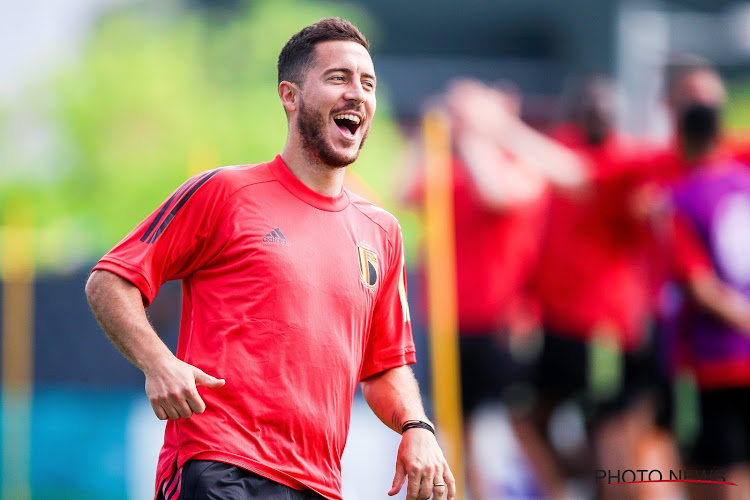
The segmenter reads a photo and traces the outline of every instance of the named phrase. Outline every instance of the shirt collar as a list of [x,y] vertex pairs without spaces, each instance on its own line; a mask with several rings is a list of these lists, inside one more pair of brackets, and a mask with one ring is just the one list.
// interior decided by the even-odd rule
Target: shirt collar
[[343,187],[340,194],[334,197],[325,196],[311,189],[296,177],[284,162],[280,155],[277,155],[275,159],[268,164],[272,173],[278,182],[284,186],[290,193],[302,201],[314,207],[322,210],[335,212],[340,211],[347,207],[349,203],[349,199]]

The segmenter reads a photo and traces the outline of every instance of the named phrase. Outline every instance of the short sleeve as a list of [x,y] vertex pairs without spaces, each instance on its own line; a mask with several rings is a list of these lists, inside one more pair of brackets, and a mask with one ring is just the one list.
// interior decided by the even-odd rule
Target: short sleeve
[[403,243],[400,228],[398,228],[392,246],[392,250],[388,270],[377,300],[374,310],[368,342],[360,375],[360,380],[388,369],[415,363],[416,359],[415,350],[412,334],[406,287],[406,276]]
[[218,242],[209,239],[217,222],[225,197],[222,192],[220,179],[215,178],[222,171],[218,169],[200,174],[188,180],[97,263],[93,270],[107,270],[133,283],[141,291],[145,305],[150,304],[156,296],[161,285],[167,281],[184,278],[200,268],[210,257]]

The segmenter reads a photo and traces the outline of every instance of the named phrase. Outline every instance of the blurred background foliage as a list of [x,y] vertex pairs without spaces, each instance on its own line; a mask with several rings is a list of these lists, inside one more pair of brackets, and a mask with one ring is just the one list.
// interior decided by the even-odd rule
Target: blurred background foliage
[[732,80],[728,86],[728,100],[725,111],[725,118],[726,126],[736,132],[742,131],[743,136],[750,128],[750,80],[746,77],[738,80]]
[[[276,93],[276,58],[282,46],[295,31],[321,18],[335,14],[350,19],[377,45],[377,31],[361,9],[345,4],[291,0],[246,1],[231,10],[196,8],[176,15],[172,4],[139,4],[121,8],[101,20],[84,43],[80,56],[58,70],[52,78],[27,91],[27,101],[0,112],[0,126],[7,129],[33,127],[35,136],[30,145],[13,133],[0,134],[8,163],[0,173],[0,210],[5,214],[20,214],[37,229],[35,259],[40,270],[62,271],[90,264],[114,245],[189,176],[218,166],[269,161],[282,149],[286,136],[286,119]],[[375,125],[355,169],[358,176],[380,195],[385,208],[393,208],[394,181],[404,143],[381,86]],[[417,230],[405,232],[409,248],[414,245]],[[403,214],[407,226],[416,227],[414,216]]]
[[[199,1],[185,2],[141,2],[121,4],[99,19],[73,59],[61,62],[52,76],[27,87],[17,101],[0,105],[0,222],[35,227],[35,260],[39,270],[60,272],[88,266],[109,249],[188,177],[198,172],[224,165],[267,161],[282,149],[286,134],[286,120],[276,94],[276,56],[290,34],[321,17],[337,15],[351,19],[363,29],[373,45],[377,70],[377,48],[388,44],[384,32],[360,4],[306,0],[252,0]],[[396,206],[395,199],[406,141],[396,124],[386,85],[380,83],[378,93],[378,116],[368,143],[352,171],[364,180],[383,206],[395,213],[403,225],[408,257],[414,257],[421,227],[415,213]],[[750,129],[750,81],[733,81],[726,119],[731,128]]]

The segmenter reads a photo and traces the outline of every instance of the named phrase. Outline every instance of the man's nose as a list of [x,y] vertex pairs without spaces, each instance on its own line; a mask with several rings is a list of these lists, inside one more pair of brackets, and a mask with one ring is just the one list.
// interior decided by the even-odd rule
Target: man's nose
[[355,101],[359,103],[363,103],[366,99],[366,94],[361,83],[356,81],[352,81],[349,85],[345,94],[345,99]]

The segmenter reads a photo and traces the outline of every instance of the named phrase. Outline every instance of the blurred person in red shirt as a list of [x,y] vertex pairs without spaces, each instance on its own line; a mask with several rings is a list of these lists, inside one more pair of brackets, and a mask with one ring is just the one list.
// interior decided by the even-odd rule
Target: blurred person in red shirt
[[[573,192],[553,190],[550,199],[550,209],[534,286],[540,309],[545,337],[536,377],[539,399],[532,418],[534,428],[525,433],[527,452],[536,462],[550,498],[565,497],[569,476],[590,473],[594,468],[611,469],[634,467],[643,446],[643,437],[653,435],[655,380],[660,378],[658,360],[653,349],[649,327],[653,309],[649,280],[650,234],[648,225],[632,211],[631,198],[643,157],[653,158],[654,148],[617,132],[614,127],[615,92],[611,82],[603,76],[591,75],[576,81],[566,97],[568,121],[552,131],[552,137],[579,153],[588,167],[586,187]],[[577,409],[584,424],[582,438],[563,449],[556,442],[549,423],[564,407]],[[648,445],[652,451],[658,449],[659,465],[676,463],[676,459],[669,435],[663,435]],[[605,498],[630,493],[612,488],[598,493]]]
[[[474,499],[486,498],[480,464],[472,463],[473,450],[471,429],[476,412],[483,404],[503,402],[512,411],[524,403],[524,385],[530,380],[530,365],[516,349],[529,339],[536,323],[534,307],[529,298],[529,279],[536,267],[547,206],[548,183],[574,187],[583,181],[583,167],[577,157],[524,124],[520,118],[520,93],[507,82],[498,88],[490,88],[476,81],[460,80],[452,83],[444,99],[451,119],[453,147],[453,192],[461,381],[462,407],[466,422],[469,485]],[[420,168],[412,168],[411,177],[406,183],[404,198],[407,203],[420,202],[423,193],[424,179]],[[412,167],[419,167],[421,160],[411,161]]]

